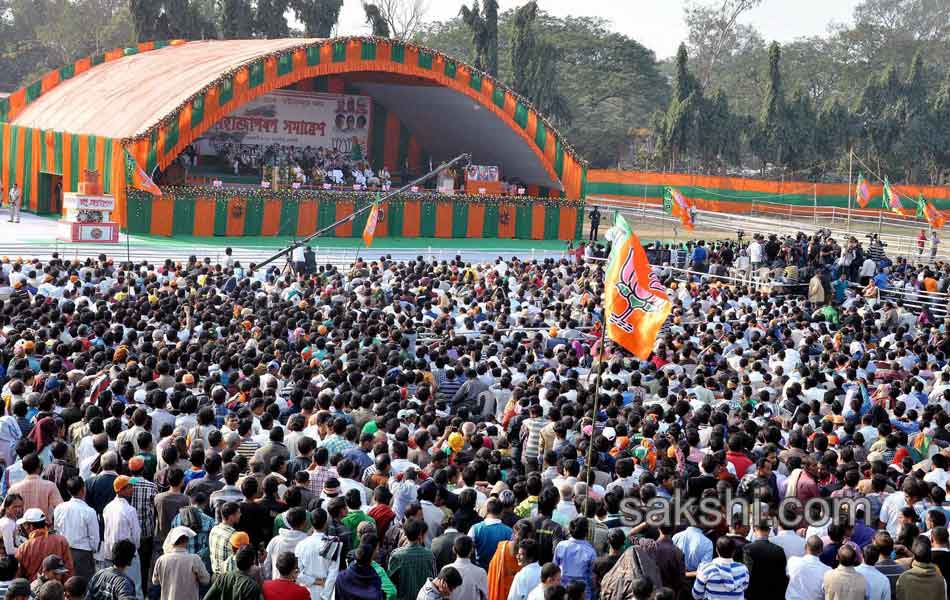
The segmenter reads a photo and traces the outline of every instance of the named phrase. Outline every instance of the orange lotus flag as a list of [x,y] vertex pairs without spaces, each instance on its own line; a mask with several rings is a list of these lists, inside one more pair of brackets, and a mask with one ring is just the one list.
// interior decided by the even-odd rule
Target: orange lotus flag
[[638,237],[632,232],[612,251],[607,274],[605,307],[607,320],[607,334],[609,338],[629,351],[642,360],[647,360],[651,354],[660,329],[670,314],[672,306],[665,289],[652,269]]
[[133,187],[138,190],[147,192],[159,198],[163,195],[161,190],[141,167],[133,157],[126,150],[126,157],[129,175]]
[[381,209],[378,200],[378,195],[377,199],[370,210],[362,235],[362,239],[367,247],[370,247],[373,241],[376,228],[379,222]]

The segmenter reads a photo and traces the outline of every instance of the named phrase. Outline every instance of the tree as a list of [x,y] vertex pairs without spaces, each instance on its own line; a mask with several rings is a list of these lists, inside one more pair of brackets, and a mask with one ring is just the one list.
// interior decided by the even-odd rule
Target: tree
[[769,49],[769,65],[768,86],[760,117],[758,143],[758,152],[764,163],[770,159],[778,166],[785,166],[789,126],[780,69],[781,51],[779,44],[773,41]]
[[371,25],[373,35],[379,37],[388,38],[390,35],[389,25],[383,17],[381,12],[378,6],[374,4],[365,4],[364,2],[363,6],[366,17],[366,21]]
[[535,37],[531,26],[536,18],[538,9],[536,2],[533,0],[515,10],[514,16],[511,52],[512,78],[512,86],[517,90],[523,90],[527,89],[530,64],[535,54]]
[[162,3],[151,0],[131,0],[129,2],[137,40],[141,42],[157,39],[156,33],[156,29],[162,9]]
[[426,0],[377,0],[376,4],[394,39],[405,40],[411,39],[422,27],[428,8]]
[[483,19],[485,23],[487,36],[486,69],[487,73],[493,76],[497,76],[499,67],[498,38],[498,4],[497,0],[483,0]]
[[253,10],[249,0],[222,0],[221,5],[220,28],[223,38],[228,39],[245,39],[251,37],[253,29]]
[[478,70],[485,70],[488,62],[487,56],[488,52],[488,29],[486,21],[481,15],[478,0],[474,0],[472,7],[470,8],[464,5],[460,8],[460,15],[464,23],[468,26],[472,33],[472,45],[475,51],[475,58],[473,64]]
[[291,0],[290,5],[299,21],[305,25],[305,36],[315,38],[329,38],[338,21],[343,4],[343,0]]
[[761,4],[762,0],[716,0],[711,4],[694,2],[687,4],[684,10],[689,33],[689,43],[698,67],[700,86],[705,88],[722,56],[731,54],[737,50],[741,37],[749,35],[749,27],[738,31],[737,22],[740,16]]
[[280,38],[289,36],[289,28],[286,18],[286,14],[290,0],[257,0],[257,8],[255,17],[257,33],[263,37],[268,38]]

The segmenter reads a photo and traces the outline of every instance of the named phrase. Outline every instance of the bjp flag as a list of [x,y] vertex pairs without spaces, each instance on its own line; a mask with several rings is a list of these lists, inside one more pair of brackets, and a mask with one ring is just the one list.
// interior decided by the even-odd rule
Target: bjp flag
[[370,247],[373,241],[376,228],[378,224],[380,216],[380,205],[377,199],[370,211],[362,234],[362,238],[366,247]]
[[139,165],[135,159],[126,150],[126,157],[128,168],[129,179],[133,187],[138,190],[147,192],[158,198],[162,197],[162,191]]
[[863,174],[859,173],[859,176],[856,188],[856,200],[859,207],[863,209],[867,207],[871,200],[871,192],[867,181],[863,178]]
[[666,187],[664,191],[664,211],[673,216],[678,216],[683,226],[690,231],[694,230],[693,214],[694,206],[692,202],[688,199],[677,189],[670,187]]
[[642,360],[649,359],[659,331],[671,312],[672,305],[664,287],[652,269],[638,237],[632,232],[612,251],[606,278],[605,305],[607,324],[607,336]]

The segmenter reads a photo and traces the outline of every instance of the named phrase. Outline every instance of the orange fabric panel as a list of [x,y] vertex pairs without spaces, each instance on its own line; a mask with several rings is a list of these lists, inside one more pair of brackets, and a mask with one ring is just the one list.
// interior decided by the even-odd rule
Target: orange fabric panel
[[560,208],[559,213],[558,236],[558,240],[570,240],[574,239],[576,228],[577,212],[577,208],[564,206]]
[[[340,220],[354,212],[354,204],[352,200],[337,201],[335,214],[336,220]],[[336,237],[351,237],[353,234],[353,225],[352,221],[348,221],[340,225],[335,230]]]
[[278,199],[266,199],[264,203],[262,220],[261,235],[268,236],[275,236],[279,232],[282,201]]
[[77,60],[74,64],[74,76],[82,73],[88,70],[91,66],[91,60],[88,56]]
[[46,93],[57,85],[60,81],[60,75],[58,70],[54,70],[45,75],[41,81],[41,93]]
[[164,195],[160,198],[152,197],[152,205],[150,231],[151,235],[171,236],[173,229],[174,198],[169,195]]
[[[43,170],[49,173],[53,173],[55,166],[55,137],[53,131],[46,131],[43,135],[43,140],[46,150],[46,162],[43,166]],[[111,168],[112,164],[107,167]]]
[[99,178],[100,184],[104,184],[105,176],[105,169],[107,168],[104,162],[105,160],[105,138],[97,137],[95,141],[96,153],[96,158],[95,167],[99,174]]
[[297,236],[306,236],[315,232],[318,220],[318,203],[315,201],[298,201],[297,228]]
[[409,139],[408,152],[408,158],[409,170],[412,172],[416,172],[422,167],[423,153],[423,149],[418,139],[415,135],[411,135]]
[[400,169],[399,160],[399,142],[401,125],[394,111],[387,111],[384,135],[385,146],[383,156],[384,164],[392,172],[396,172]]
[[243,235],[245,222],[246,208],[246,200],[239,197],[234,197],[229,200],[227,210],[226,235],[230,237],[239,237]]
[[105,61],[107,62],[115,60],[124,57],[124,48],[118,48],[105,52]]
[[533,145],[536,137],[537,129],[537,114],[532,110],[528,111],[527,125],[525,129],[526,132]]
[[195,200],[194,223],[194,235],[200,237],[210,237],[214,235],[215,207],[216,202],[214,198],[198,198]]
[[[62,135],[62,150],[63,154],[62,165],[62,179],[63,191],[76,191],[70,189],[71,178],[72,174],[72,165],[71,154],[72,142],[71,144],[72,135],[64,132]],[[125,180],[125,174],[123,173],[122,179]]]
[[26,88],[20,88],[9,95],[8,100],[9,111],[8,116],[9,121],[13,121],[26,105]]
[[361,59],[362,44],[359,39],[351,39],[346,42],[346,54],[345,63],[358,63],[363,62]]
[[392,46],[391,42],[385,41],[380,41],[376,43],[376,62],[389,62],[391,59],[391,50]]
[[148,41],[146,42],[142,42],[138,44],[138,48],[139,52],[145,52],[150,51],[154,49],[154,41]]
[[436,216],[435,237],[442,238],[451,238],[453,227],[453,202],[436,202]]
[[480,203],[471,203],[468,207],[467,238],[482,238],[485,216],[485,205]]
[[510,239],[514,238],[516,213],[514,205],[510,204],[502,204],[499,208],[499,214],[498,237],[501,239]]
[[75,162],[78,173],[77,181],[82,181],[84,172],[88,167],[88,145],[87,136],[83,135],[79,135],[78,138],[79,155]]
[[418,238],[420,234],[421,214],[420,202],[417,200],[406,200],[404,204],[403,213],[403,237],[410,238]]
[[[125,156],[121,140],[113,140],[112,158],[112,186],[116,209],[111,216],[113,220],[119,223],[120,227],[126,226],[127,201],[126,182]],[[65,177],[64,180],[64,190],[65,188]]]
[[532,205],[532,239],[537,240],[544,239],[545,219],[545,205],[541,202],[534,202]]

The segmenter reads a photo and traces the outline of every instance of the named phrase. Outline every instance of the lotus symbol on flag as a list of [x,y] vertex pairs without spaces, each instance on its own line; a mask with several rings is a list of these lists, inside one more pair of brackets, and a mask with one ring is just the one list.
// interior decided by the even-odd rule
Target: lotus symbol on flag
[[652,313],[661,310],[664,305],[664,300],[652,291],[665,291],[656,274],[651,271],[649,278],[649,289],[645,289],[639,282],[634,259],[634,252],[632,248],[628,253],[621,268],[620,279],[616,286],[620,296],[626,301],[627,307],[622,312],[609,315],[611,322],[625,331],[632,332],[635,324],[630,322],[630,316],[639,311],[646,313]]

